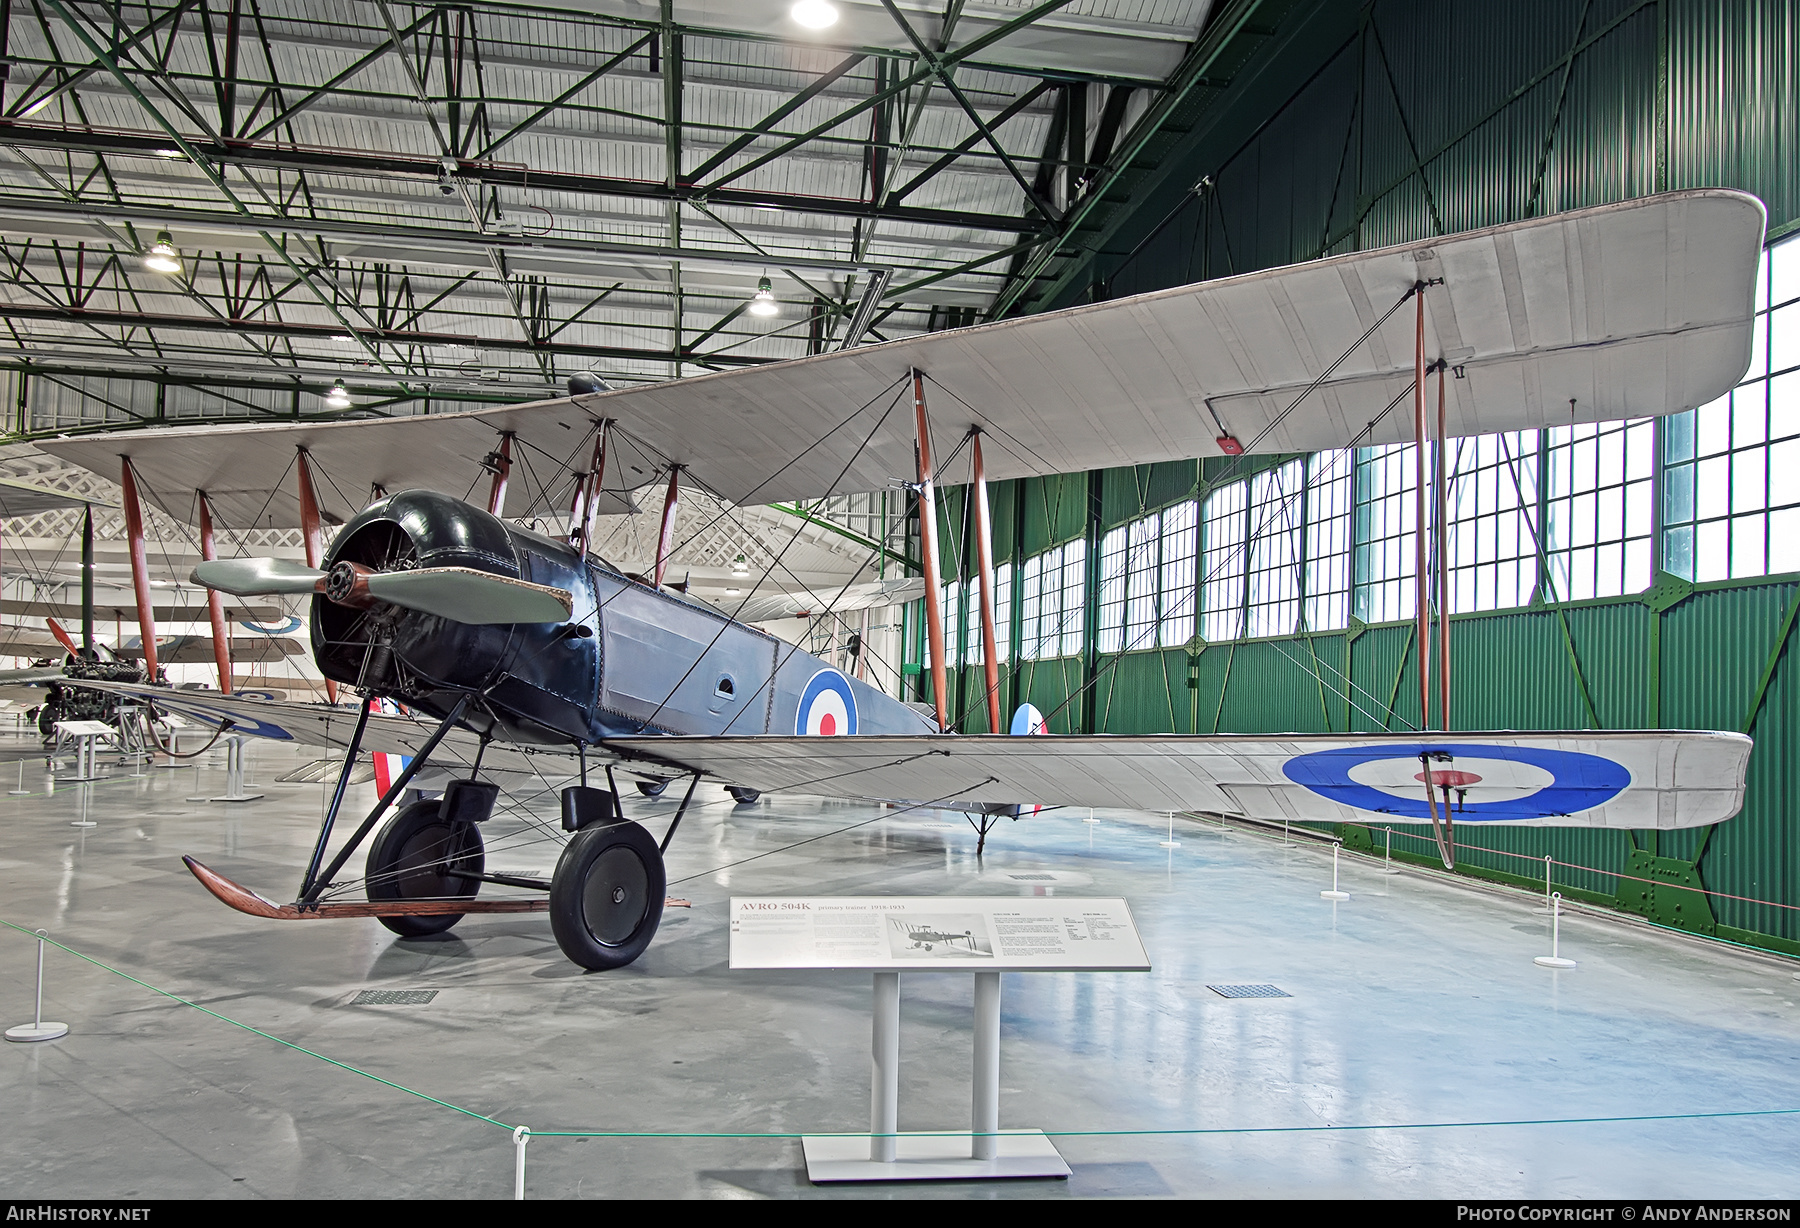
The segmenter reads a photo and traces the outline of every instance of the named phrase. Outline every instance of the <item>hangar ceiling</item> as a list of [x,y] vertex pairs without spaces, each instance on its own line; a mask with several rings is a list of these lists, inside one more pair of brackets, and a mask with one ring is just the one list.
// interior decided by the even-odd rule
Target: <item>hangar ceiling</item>
[[[1176,106],[1224,85],[1200,71],[1262,39],[1255,0],[839,0],[840,22],[816,33],[793,21],[788,0],[701,2],[602,0],[559,7],[346,0],[12,0],[5,28],[5,92],[0,124],[0,365],[53,378],[86,404],[46,425],[330,413],[322,395],[344,378],[356,412],[415,413],[449,401],[529,399],[585,369],[624,384],[747,365],[974,321],[1001,303],[1021,308],[1095,204],[1116,198]],[[181,271],[147,271],[142,258],[166,230]],[[766,277],[778,312],[758,317],[751,300]]]

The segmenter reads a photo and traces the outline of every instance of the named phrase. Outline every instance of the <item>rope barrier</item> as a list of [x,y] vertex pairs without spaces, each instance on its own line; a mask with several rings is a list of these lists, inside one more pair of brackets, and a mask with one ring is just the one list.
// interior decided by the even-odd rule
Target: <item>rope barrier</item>
[[[1645,878],[1623,872],[1584,866],[1577,863],[1551,860],[1552,865],[1572,870],[1600,875],[1623,881],[1647,883],[1665,889],[1690,891],[1705,896],[1751,903],[1800,912],[1800,906],[1718,891],[1714,889]],[[1544,857],[1452,841],[1452,847],[1459,850],[1525,860],[1541,865]],[[1387,831],[1387,826],[1379,829],[1369,824],[1352,821],[1342,825],[1360,827],[1373,836],[1377,831]],[[1432,838],[1405,831],[1395,831],[1396,835],[1427,843]]]

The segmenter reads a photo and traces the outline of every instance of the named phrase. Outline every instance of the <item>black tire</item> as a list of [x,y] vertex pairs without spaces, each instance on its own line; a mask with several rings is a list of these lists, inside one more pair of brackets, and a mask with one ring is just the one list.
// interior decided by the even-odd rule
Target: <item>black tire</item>
[[[450,824],[439,818],[440,800],[418,800],[400,810],[378,833],[366,858],[366,895],[373,903],[449,897],[475,897],[485,865],[483,839],[474,824]],[[441,933],[456,925],[464,913],[422,916],[385,916],[378,919],[385,927],[404,937],[421,937]]]
[[666,790],[669,783],[668,779],[648,780],[641,779],[636,782],[636,786],[641,795],[650,798],[660,797]]
[[727,785],[726,789],[738,805],[751,805],[759,801],[761,795],[759,790]]
[[595,824],[577,833],[565,847],[553,875],[550,901],[553,932],[563,953],[573,962],[590,970],[608,970],[627,966],[642,954],[656,934],[665,903],[666,873],[657,843],[644,828],[634,822]]

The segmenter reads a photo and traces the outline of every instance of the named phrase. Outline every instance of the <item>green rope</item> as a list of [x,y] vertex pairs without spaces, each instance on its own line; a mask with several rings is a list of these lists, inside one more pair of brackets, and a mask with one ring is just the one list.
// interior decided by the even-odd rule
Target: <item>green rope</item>
[[[514,1127],[495,1119],[396,1083],[364,1070],[336,1060],[229,1017],[150,984],[45,936],[44,941],[82,960],[178,1003],[294,1050],[400,1091],[476,1119],[494,1124],[508,1130]],[[41,937],[37,933],[0,918],[0,924],[33,938]]]
[[[1120,1130],[1052,1130],[1036,1132],[1048,1137],[1120,1137],[1238,1135],[1452,1129],[1695,1120],[1800,1115],[1800,1108],[1689,1113],[1479,1121],[1394,1123],[1386,1124],[1187,1128]],[[412,1096],[510,1131],[516,1127],[328,1057],[161,989],[45,936],[42,941],[82,960],[169,999],[278,1044]],[[558,1137],[644,1139],[777,1139],[868,1137],[865,1132],[768,1132],[567,1130],[531,1132],[533,1138]],[[906,1131],[907,1137],[969,1137],[970,1130]],[[38,933],[0,918],[0,924],[34,939]],[[1002,1130],[1001,1135],[1022,1132]]]
[[[1047,1130],[1037,1131],[999,1130],[999,1135],[1037,1133],[1049,1137],[1121,1137],[1275,1134],[1323,1132],[1363,1132],[1389,1130],[1455,1129],[1521,1126],[1621,1123],[1751,1117],[1800,1114],[1800,1108],[1696,1113],[1481,1121],[1251,1127],[1182,1128],[1125,1130]],[[870,1138],[868,1132],[644,1132],[622,1131],[532,1131],[532,1138],[554,1137],[727,1139],[738,1138],[794,1139],[799,1138]],[[969,1130],[905,1131],[905,1137],[970,1137]]]

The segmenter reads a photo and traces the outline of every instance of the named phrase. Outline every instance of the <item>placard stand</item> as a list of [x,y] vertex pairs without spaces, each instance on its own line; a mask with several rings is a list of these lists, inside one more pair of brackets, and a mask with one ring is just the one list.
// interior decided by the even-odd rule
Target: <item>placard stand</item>
[[809,1179],[814,1183],[873,1181],[1068,1178],[1071,1170],[1042,1130],[1000,1130],[999,1124],[1000,1022],[1000,972],[974,972],[974,1052],[972,1078],[972,1129],[967,1132],[898,1132],[900,975],[896,970],[873,973],[871,1128],[869,1134],[804,1136],[802,1141]]

